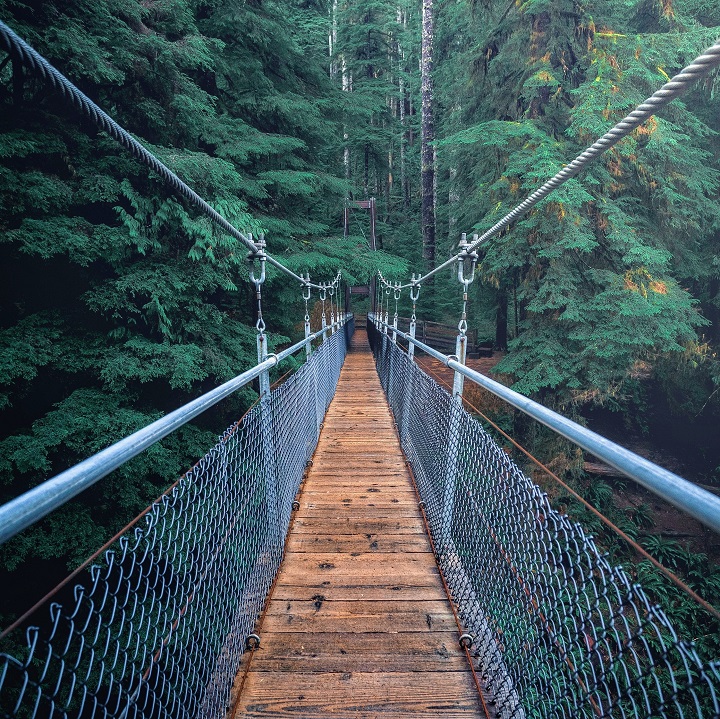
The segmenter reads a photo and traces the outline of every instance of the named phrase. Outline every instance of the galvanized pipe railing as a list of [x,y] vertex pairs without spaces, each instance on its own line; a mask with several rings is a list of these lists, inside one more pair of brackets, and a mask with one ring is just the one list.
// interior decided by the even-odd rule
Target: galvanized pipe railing
[[[138,719],[218,719],[226,714],[237,670],[282,559],[297,493],[316,446],[324,414],[333,397],[353,327],[352,314],[334,324],[333,332],[295,372],[268,393],[222,435],[214,446],[135,522],[129,525],[72,578],[72,584],[58,587],[2,635],[7,640],[0,649],[0,717],[82,717]],[[48,491],[71,492],[67,485],[97,481],[104,473],[206,408],[306,345],[306,338],[205,396],[108,449],[70,473],[3,509],[2,517],[16,527],[42,507],[62,500],[45,496]],[[321,338],[322,330],[309,338]]]
[[[715,531],[720,533],[720,498],[683,478],[657,465],[527,397],[443,354],[406,333],[396,330],[398,336],[461,375],[469,379],[522,412],[584,449],[656,495],[662,498]],[[378,318],[372,318],[378,327],[387,330],[392,326]]]
[[[324,335],[324,328],[279,353],[270,355],[267,359],[252,368],[83,461],[28,491],[0,507],[0,545],[65,503],[156,443],[289,357]],[[346,316],[333,325],[333,329],[343,327],[350,317]]]
[[[642,587],[636,568],[618,566],[582,525],[554,507],[550,497],[528,476],[459,401],[420,368],[401,345],[391,341],[388,322],[368,322],[368,335],[379,375],[398,428],[401,444],[414,478],[439,565],[462,622],[485,696],[501,719],[659,719],[718,719],[720,715],[720,667],[713,648],[714,619],[698,617],[692,627],[674,622],[674,604]],[[689,484],[608,442],[595,443],[598,436],[493,382],[402,332],[403,339],[552,428],[588,447],[608,462],[618,454],[623,455],[613,463],[632,477],[652,471],[651,485],[659,474],[677,487],[693,490]]]

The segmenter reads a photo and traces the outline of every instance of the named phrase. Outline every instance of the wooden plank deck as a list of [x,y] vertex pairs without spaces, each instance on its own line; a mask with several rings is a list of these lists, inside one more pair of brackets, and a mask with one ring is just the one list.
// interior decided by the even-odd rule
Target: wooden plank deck
[[403,717],[485,717],[464,653],[458,647],[458,632],[423,525],[416,498],[393,427],[392,420],[363,331],[357,331],[341,375],[337,393],[329,409],[311,469],[299,499],[301,507],[294,520],[287,550],[260,634],[262,645],[255,653],[233,717],[293,717],[297,719]]

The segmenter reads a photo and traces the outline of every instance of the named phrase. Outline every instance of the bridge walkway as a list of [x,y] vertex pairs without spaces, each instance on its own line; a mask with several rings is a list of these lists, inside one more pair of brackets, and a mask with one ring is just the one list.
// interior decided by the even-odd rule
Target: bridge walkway
[[302,489],[285,557],[261,627],[261,647],[245,655],[236,686],[243,684],[232,717],[269,717],[373,719],[377,717],[485,717],[464,652],[458,647],[458,631],[424,527],[417,500],[363,329],[357,331],[343,369],[335,398],[329,408],[311,469]]

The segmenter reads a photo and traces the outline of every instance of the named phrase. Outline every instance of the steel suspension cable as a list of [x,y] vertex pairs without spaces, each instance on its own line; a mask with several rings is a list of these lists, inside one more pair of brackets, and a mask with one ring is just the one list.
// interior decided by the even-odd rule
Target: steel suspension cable
[[[126,148],[135,157],[159,175],[170,189],[177,195],[181,196],[223,230],[244,245],[253,254],[257,253],[260,247],[252,241],[252,236],[241,231],[222,216],[206,201],[160,160],[78,88],[48,61],[4,23],[0,20],[0,47],[9,52],[11,57],[19,59],[22,64],[61,93],[64,99],[88,118],[99,128]],[[268,254],[266,258],[268,263],[300,283],[319,289],[319,285],[311,283]]]
[[[627,136],[659,110],[684,93],[696,81],[706,77],[720,65],[720,39],[715,44],[708,48],[689,65],[676,75],[604,135],[580,154],[575,159],[518,205],[488,230],[471,242],[465,251],[472,251],[523,216],[555,190],[577,175],[591,163]],[[451,266],[464,254],[458,253],[421,277],[402,286],[409,287],[422,283],[439,272]]]

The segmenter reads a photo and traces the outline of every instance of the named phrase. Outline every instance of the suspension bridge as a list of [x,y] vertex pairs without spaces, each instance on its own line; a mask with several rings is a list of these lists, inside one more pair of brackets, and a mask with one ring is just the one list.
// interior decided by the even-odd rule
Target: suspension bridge
[[[26,635],[22,649],[0,655],[0,714],[4,717],[417,717],[720,717],[720,661],[699,656],[691,640],[676,635],[672,621],[622,567],[613,565],[584,528],[559,512],[462,402],[464,383],[474,382],[713,529],[720,532],[720,499],[466,366],[468,285],[473,281],[477,247],[511,223],[694,82],[720,64],[719,42],[481,237],[464,238],[460,253],[427,274],[403,284],[378,277],[376,305],[365,330],[354,331],[355,318],[339,305],[341,278],[319,283],[294,273],[266,252],[265,244],[232,226],[172,172],[1,22],[0,44],[157,173],[179,195],[248,247],[257,304],[257,366],[0,507],[0,541],[7,541],[173,431],[253,380],[259,380],[260,399],[179,481],[66,580],[72,592],[52,595],[2,633]],[[453,267],[463,288],[463,305],[454,354],[446,355],[417,338],[415,306],[421,286],[435,273]],[[279,353],[269,353],[261,299],[267,262],[299,284],[305,300],[305,338]],[[455,373],[452,391],[446,391],[416,363],[416,350],[436,359]],[[296,353],[306,355],[298,370],[272,388],[268,371]],[[414,305],[407,333],[388,307],[406,289]],[[313,332],[307,306],[314,291],[322,307],[322,325]]]

